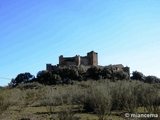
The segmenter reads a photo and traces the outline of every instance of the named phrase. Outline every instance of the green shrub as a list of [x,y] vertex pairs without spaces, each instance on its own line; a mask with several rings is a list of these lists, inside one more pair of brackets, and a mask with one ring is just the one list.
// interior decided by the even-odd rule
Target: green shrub
[[75,120],[75,118],[73,117],[75,113],[74,114],[72,102],[70,98],[67,102],[67,103],[66,105],[63,101],[63,98],[61,98],[61,109],[59,113],[58,112],[58,116],[59,120]]
[[152,84],[156,82],[156,77],[154,76],[148,76],[145,78],[145,82],[151,84]]
[[154,88],[152,85],[147,85],[149,86],[146,85],[144,90],[143,91],[144,93],[142,94],[146,95],[141,98],[143,101],[142,102],[142,106],[144,106],[146,111],[149,113],[160,113],[160,106],[159,108],[160,104],[160,93],[159,89]]
[[137,71],[133,71],[132,74],[131,79],[136,80],[144,81],[145,79],[145,77],[142,72]]
[[102,69],[98,67],[94,66],[93,66],[89,68],[88,68],[87,72],[90,78],[97,80],[99,75],[102,75]]
[[138,107],[138,100],[137,95],[133,95],[135,94],[135,88],[134,90],[135,84],[128,81],[117,81],[116,83],[111,86],[110,86],[112,98],[113,98],[113,103],[112,110],[125,110],[127,112],[136,112],[136,111]]
[[112,98],[110,94],[110,91],[107,86],[106,86],[102,84],[97,84],[99,83],[95,84],[94,86],[94,84],[90,87],[88,89],[86,93],[85,94],[84,109],[88,112],[94,111],[96,113],[100,120],[104,120],[106,117],[110,112],[110,110],[112,106]]
[[55,104],[55,100],[57,96],[57,92],[55,91],[53,87],[47,86],[43,87],[39,92],[43,93],[42,94],[42,96],[39,100],[40,102],[40,106],[51,106]]

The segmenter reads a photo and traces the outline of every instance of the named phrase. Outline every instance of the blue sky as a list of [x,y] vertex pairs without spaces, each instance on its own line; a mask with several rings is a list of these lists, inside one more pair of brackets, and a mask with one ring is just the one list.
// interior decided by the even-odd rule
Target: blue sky
[[[160,0],[76,0],[29,0],[23,0],[19,1],[15,0],[0,0],[0,73],[0,77],[12,79],[16,77],[19,73],[29,72],[36,76],[37,72],[46,68],[46,63],[58,64],[58,57],[63,54],[66,57],[78,55],[85,56],[87,52],[93,50],[98,53],[99,61],[99,65],[122,64],[131,68],[131,73],[136,70],[141,72],[145,75],[154,75],[160,78],[160,33],[159,35],[160,27]],[[0,78],[0,86],[6,85],[11,81],[9,80]]]

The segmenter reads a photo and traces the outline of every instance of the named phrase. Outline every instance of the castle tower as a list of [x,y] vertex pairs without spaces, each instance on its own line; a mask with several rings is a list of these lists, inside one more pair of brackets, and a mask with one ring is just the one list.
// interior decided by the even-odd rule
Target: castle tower
[[89,60],[89,65],[92,65],[97,66],[98,64],[98,53],[97,53],[93,51],[92,51],[88,53],[87,52],[87,56]]
[[75,61],[77,66],[79,66],[81,64],[81,60],[80,55],[77,56],[76,54]]
[[46,70],[51,71],[52,71],[52,65],[50,64],[46,64]]
[[63,55],[62,55],[60,56],[59,57],[59,65],[63,65]]

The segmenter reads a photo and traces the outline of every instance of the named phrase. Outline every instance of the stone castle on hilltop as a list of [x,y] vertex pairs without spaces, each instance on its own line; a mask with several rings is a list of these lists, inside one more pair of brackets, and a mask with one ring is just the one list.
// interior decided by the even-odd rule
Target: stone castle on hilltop
[[[59,64],[56,65],[58,66],[54,66],[51,64],[46,64],[46,70],[50,71],[57,67],[62,66],[62,67],[65,66],[82,66],[80,65],[85,66],[99,66],[98,63],[98,53],[97,53],[93,51],[89,52],[88,52],[86,56],[83,56],[77,55],[73,57],[63,57],[63,55],[60,55],[59,58]],[[118,65],[111,65],[113,66],[118,70],[122,70],[128,74],[130,77],[130,69],[129,67],[125,67],[121,64],[116,64]]]

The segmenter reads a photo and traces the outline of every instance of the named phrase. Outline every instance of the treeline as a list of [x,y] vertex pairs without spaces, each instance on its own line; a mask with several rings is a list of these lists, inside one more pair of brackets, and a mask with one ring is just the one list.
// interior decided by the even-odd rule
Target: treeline
[[18,85],[23,83],[34,82],[38,82],[45,85],[51,85],[64,84],[68,84],[73,82],[74,81],[85,81],[90,80],[88,79],[95,80],[108,79],[112,81],[121,80],[128,80],[130,79],[135,80],[139,80],[148,83],[160,83],[160,79],[155,76],[147,76],[143,75],[143,73],[136,71],[133,72],[131,78],[130,75],[127,73],[120,69],[118,70],[115,66],[109,65],[110,66],[100,67],[93,66],[91,67],[79,66],[61,67],[57,67],[57,68],[52,70],[52,71],[43,70],[38,72],[36,76],[36,77],[30,73],[29,72],[25,73],[22,73],[18,74],[16,78],[12,79],[9,85],[10,86],[14,87]]

